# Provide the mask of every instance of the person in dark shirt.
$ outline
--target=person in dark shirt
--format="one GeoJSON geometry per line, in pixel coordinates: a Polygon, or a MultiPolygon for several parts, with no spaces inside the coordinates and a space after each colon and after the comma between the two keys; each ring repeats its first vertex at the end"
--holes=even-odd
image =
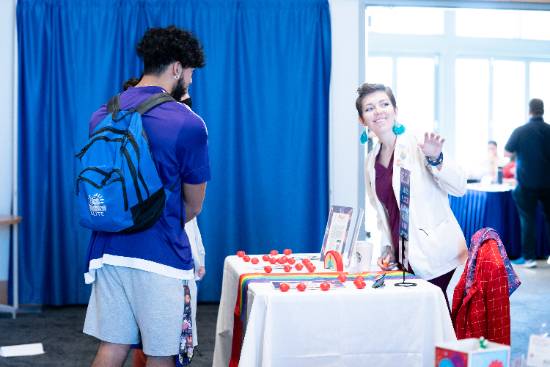
{"type": "Polygon", "coordinates": [[[513,196],[519,213],[521,233],[522,257],[514,261],[514,263],[530,268],[536,267],[536,256],[535,252],[536,238],[536,212],[538,201],[542,203],[545,215],[547,228],[549,228],[550,210],[550,175],[547,170],[550,165],[550,125],[544,122],[543,118],[544,112],[544,102],[539,99],[532,99],[529,103],[529,110],[530,120],[525,124],[515,129],[511,135],[505,147],[505,156],[516,156],[516,170],[517,186],[513,192],[513,196]]]}

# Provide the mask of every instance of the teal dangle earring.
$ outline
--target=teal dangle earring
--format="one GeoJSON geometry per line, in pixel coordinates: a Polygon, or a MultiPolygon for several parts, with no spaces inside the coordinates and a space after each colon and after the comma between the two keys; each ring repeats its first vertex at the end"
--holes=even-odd
{"type": "Polygon", "coordinates": [[[394,121],[392,128],[393,133],[397,136],[403,134],[405,131],[405,127],[404,125],[399,123],[396,121],[394,121]]]}
{"type": "Polygon", "coordinates": [[[360,142],[361,144],[365,144],[368,140],[368,136],[367,129],[364,129],[361,135],[360,136],[360,142]]]}

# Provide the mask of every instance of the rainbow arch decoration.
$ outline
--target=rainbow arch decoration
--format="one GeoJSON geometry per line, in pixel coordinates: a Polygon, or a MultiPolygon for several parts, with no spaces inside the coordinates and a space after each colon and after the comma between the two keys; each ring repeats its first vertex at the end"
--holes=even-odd
{"type": "Polygon", "coordinates": [[[325,253],[324,264],[324,268],[340,272],[344,270],[342,256],[339,252],[332,250],[330,250],[325,253]]]}

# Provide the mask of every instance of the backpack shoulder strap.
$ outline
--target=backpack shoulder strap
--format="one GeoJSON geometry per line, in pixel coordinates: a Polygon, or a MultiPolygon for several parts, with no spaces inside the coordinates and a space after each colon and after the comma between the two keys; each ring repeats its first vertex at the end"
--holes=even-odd
{"type": "Polygon", "coordinates": [[[112,119],[115,120],[120,110],[120,102],[119,104],[120,98],[118,94],[117,94],[110,99],[107,104],[107,111],[112,114],[112,119]]]}
{"type": "Polygon", "coordinates": [[[141,115],[145,113],[155,107],[166,102],[175,101],[175,100],[170,94],[162,92],[164,93],[159,93],[152,96],[137,106],[134,110],[141,115]]]}

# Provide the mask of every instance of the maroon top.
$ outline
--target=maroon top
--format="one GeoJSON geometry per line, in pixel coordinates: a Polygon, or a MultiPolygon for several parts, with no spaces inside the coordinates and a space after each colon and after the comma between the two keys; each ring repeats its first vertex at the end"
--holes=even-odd
{"type": "Polygon", "coordinates": [[[394,255],[396,260],[399,259],[398,253],[399,245],[399,235],[400,213],[394,193],[392,185],[393,167],[394,155],[393,152],[387,168],[379,163],[379,155],[377,156],[375,164],[375,185],[378,198],[385,208],[388,215],[388,221],[391,233],[392,245],[394,255]]]}

